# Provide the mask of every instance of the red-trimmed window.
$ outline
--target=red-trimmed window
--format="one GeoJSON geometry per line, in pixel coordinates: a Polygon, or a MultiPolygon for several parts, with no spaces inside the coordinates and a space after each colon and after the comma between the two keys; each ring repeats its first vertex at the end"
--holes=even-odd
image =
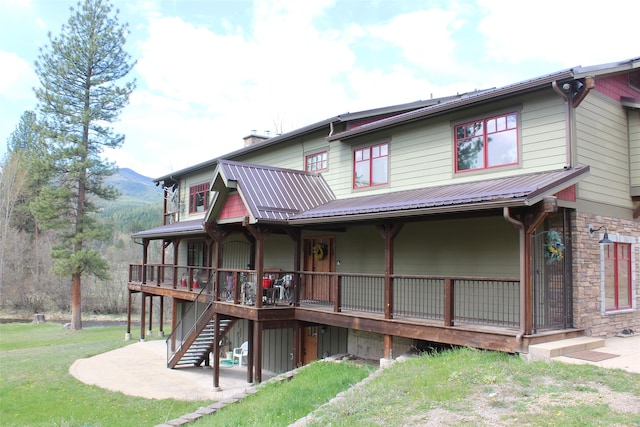
{"type": "Polygon", "coordinates": [[[318,171],[327,169],[328,161],[328,155],[327,151],[323,151],[306,156],[305,166],[307,171],[318,171]]]}
{"type": "Polygon", "coordinates": [[[388,183],[388,160],[389,156],[388,149],[388,143],[383,143],[355,150],[354,155],[354,169],[353,188],[363,188],[381,185],[388,183]]]}
{"type": "Polygon", "coordinates": [[[517,164],[519,161],[517,112],[511,112],[506,114],[490,117],[480,120],[466,123],[455,126],[455,172],[464,172],[517,164]]]}
{"type": "Polygon", "coordinates": [[[206,183],[195,185],[190,187],[189,204],[189,213],[197,213],[206,211],[208,207],[208,194],[207,190],[208,184],[206,183]]]}
{"type": "Polygon", "coordinates": [[[605,275],[604,288],[605,286],[605,310],[610,311],[624,309],[628,309],[632,307],[631,243],[616,243],[605,245],[604,249],[605,259],[604,271],[605,275]]]}

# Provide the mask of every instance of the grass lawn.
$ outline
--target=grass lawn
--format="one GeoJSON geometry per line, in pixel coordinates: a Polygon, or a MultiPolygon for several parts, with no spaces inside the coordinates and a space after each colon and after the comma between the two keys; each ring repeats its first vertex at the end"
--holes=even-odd
{"type": "Polygon", "coordinates": [[[543,362],[528,363],[517,356],[494,352],[469,349],[458,349],[432,355],[426,355],[395,364],[362,387],[351,389],[343,398],[323,407],[313,414],[314,419],[305,426],[406,426],[413,425],[446,426],[494,426],[498,425],[537,426],[640,426],[640,375],[618,370],[604,369],[589,365],[569,365],[558,362],[549,363],[543,362]]]}
{"type": "Polygon", "coordinates": [[[170,400],[155,400],[133,397],[84,384],[69,374],[68,370],[75,359],[88,357],[130,344],[124,341],[124,330],[122,326],[92,327],[73,333],[65,329],[60,324],[46,323],[42,324],[10,323],[0,325],[0,425],[5,426],[118,426],[152,426],[182,415],[212,402],[190,402],[170,400]]]}
{"type": "Polygon", "coordinates": [[[339,393],[348,389],[372,373],[377,368],[371,365],[360,365],[350,362],[331,363],[322,361],[313,363],[299,370],[297,374],[288,382],[281,383],[277,382],[266,383],[260,387],[258,393],[251,395],[239,402],[225,407],[213,415],[201,418],[193,427],[214,426],[226,426],[230,427],[251,426],[287,426],[318,408],[332,399],[339,393]]]}

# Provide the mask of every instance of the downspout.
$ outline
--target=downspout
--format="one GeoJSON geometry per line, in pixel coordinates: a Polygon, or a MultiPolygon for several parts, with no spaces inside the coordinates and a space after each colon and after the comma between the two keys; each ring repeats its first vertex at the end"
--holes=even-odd
{"type": "Polygon", "coordinates": [[[526,275],[525,264],[525,225],[520,221],[510,216],[510,211],[508,207],[503,207],[503,216],[505,220],[516,226],[519,232],[520,275],[520,294],[519,298],[520,306],[520,330],[516,337],[516,341],[520,342],[525,332],[524,328],[525,328],[525,285],[526,275]]]}
{"type": "MultiPolygon", "coordinates": [[[[557,81],[552,81],[552,87],[556,93],[557,93],[564,99],[565,109],[566,137],[565,135],[566,143],[566,160],[564,168],[568,169],[572,167],[572,155],[571,118],[570,120],[571,115],[569,97],[562,89],[558,87],[557,81]]],[[[569,92],[572,89],[570,83],[566,83],[562,86],[565,87],[568,85],[569,92]]]]}

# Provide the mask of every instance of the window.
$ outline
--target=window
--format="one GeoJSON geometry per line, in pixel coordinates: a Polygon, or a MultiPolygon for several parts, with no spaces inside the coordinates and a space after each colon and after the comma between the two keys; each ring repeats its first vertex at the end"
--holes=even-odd
{"type": "Polygon", "coordinates": [[[632,308],[632,269],[631,244],[615,242],[604,246],[604,288],[605,310],[609,311],[632,308]]]}
{"type": "Polygon", "coordinates": [[[455,150],[456,172],[461,172],[484,169],[515,164],[518,164],[518,147],[517,112],[509,113],[455,126],[455,150]]]}
{"type": "Polygon", "coordinates": [[[323,170],[327,169],[328,159],[327,151],[323,151],[306,156],[306,161],[305,163],[306,171],[316,171],[323,170]]]}
{"type": "Polygon", "coordinates": [[[187,266],[207,266],[207,245],[203,242],[189,242],[187,249],[187,266]]]}
{"type": "Polygon", "coordinates": [[[384,143],[356,150],[354,153],[354,175],[353,188],[362,188],[380,185],[388,183],[388,143],[384,143]]]}
{"type": "Polygon", "coordinates": [[[206,183],[201,184],[190,187],[189,204],[189,213],[193,213],[204,212],[208,207],[208,194],[207,190],[208,184],[206,183]]]}

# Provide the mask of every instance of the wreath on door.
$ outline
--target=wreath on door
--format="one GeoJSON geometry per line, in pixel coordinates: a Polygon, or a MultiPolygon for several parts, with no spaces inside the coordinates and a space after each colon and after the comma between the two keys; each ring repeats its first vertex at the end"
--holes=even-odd
{"type": "Polygon", "coordinates": [[[324,259],[326,255],[326,245],[322,243],[318,243],[313,246],[312,251],[315,260],[318,261],[324,259]]]}
{"type": "Polygon", "coordinates": [[[547,259],[547,263],[549,264],[555,261],[559,261],[563,259],[564,245],[562,242],[561,235],[556,231],[549,231],[546,238],[545,250],[545,255],[547,259]]]}

